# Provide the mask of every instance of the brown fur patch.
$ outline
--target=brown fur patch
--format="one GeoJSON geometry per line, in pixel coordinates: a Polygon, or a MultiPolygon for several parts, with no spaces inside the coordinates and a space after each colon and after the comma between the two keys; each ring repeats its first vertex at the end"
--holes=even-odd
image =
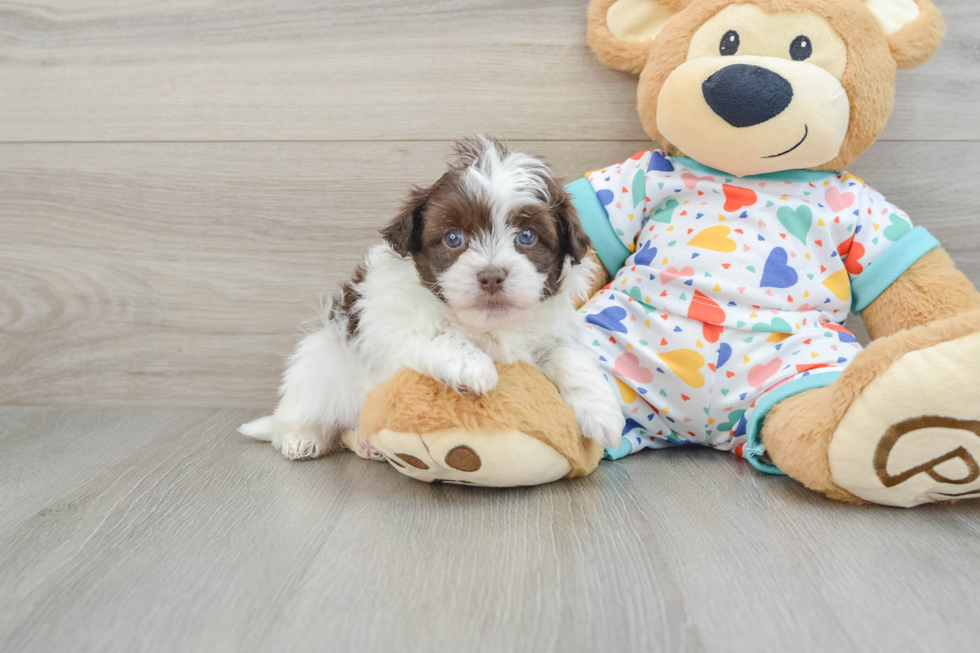
{"type": "Polygon", "coordinates": [[[416,268],[423,283],[441,297],[441,290],[438,284],[438,275],[452,266],[467,249],[471,240],[479,233],[491,229],[491,208],[468,194],[460,179],[459,171],[450,171],[430,188],[428,200],[424,213],[420,248],[410,252],[416,268]],[[455,230],[461,231],[465,239],[463,245],[452,249],[445,241],[446,235],[455,230]]]}
{"type": "Polygon", "coordinates": [[[427,202],[432,189],[428,188],[413,187],[395,218],[385,227],[380,231],[384,239],[399,255],[406,256],[421,248],[423,217],[427,202]]]}
{"type": "Polygon", "coordinates": [[[340,293],[333,297],[327,319],[332,321],[337,320],[346,320],[346,332],[347,340],[353,339],[357,334],[359,326],[359,312],[356,306],[356,302],[361,296],[358,286],[364,281],[365,271],[363,265],[358,265],[350,278],[342,284],[340,293]]]}
{"type": "Polygon", "coordinates": [[[561,184],[549,176],[545,181],[551,201],[548,205],[539,207],[527,207],[513,216],[509,221],[516,229],[532,228],[539,239],[531,246],[517,245],[517,250],[528,258],[540,273],[547,276],[546,287],[546,295],[555,295],[559,289],[559,281],[566,257],[571,257],[573,263],[578,264],[587,256],[591,246],[591,242],[583,229],[575,211],[570,195],[565,192],[561,184]]]}

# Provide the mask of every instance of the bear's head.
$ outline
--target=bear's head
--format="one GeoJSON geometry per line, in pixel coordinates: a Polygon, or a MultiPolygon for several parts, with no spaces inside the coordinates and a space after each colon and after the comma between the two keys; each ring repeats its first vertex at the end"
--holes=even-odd
{"type": "Polygon", "coordinates": [[[893,108],[896,69],[921,65],[937,51],[946,30],[940,13],[930,0],[592,0],[589,11],[588,39],[600,61],[617,69],[639,74],[638,109],[646,132],[670,153],[688,155],[703,164],[739,176],[802,168],[839,171],[857,159],[881,133],[893,108]]]}

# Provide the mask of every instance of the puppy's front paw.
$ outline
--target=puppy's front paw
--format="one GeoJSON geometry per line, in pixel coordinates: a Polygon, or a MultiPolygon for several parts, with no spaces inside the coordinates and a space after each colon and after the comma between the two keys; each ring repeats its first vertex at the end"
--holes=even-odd
{"type": "Polygon", "coordinates": [[[584,436],[593,440],[605,448],[618,448],[621,442],[622,434],[626,423],[625,418],[617,402],[611,401],[606,396],[596,396],[592,397],[582,396],[571,402],[575,415],[577,425],[584,436]]]}
{"type": "Polygon", "coordinates": [[[499,379],[497,371],[492,359],[482,352],[477,351],[468,353],[454,360],[436,373],[435,378],[444,383],[458,392],[462,393],[469,392],[481,395],[489,392],[495,388],[499,379]]]}
{"type": "Polygon", "coordinates": [[[292,432],[278,433],[273,437],[272,444],[286,458],[290,460],[304,460],[317,458],[326,453],[327,448],[325,443],[321,440],[316,438],[306,438],[292,432]]]}

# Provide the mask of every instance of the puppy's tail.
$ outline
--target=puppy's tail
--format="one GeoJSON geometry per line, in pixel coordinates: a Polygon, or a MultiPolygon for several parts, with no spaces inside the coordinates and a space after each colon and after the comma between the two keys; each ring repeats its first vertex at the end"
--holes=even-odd
{"type": "Polygon", "coordinates": [[[269,415],[242,425],[237,429],[239,433],[252,438],[265,441],[271,441],[277,432],[277,422],[274,415],[269,415]]]}

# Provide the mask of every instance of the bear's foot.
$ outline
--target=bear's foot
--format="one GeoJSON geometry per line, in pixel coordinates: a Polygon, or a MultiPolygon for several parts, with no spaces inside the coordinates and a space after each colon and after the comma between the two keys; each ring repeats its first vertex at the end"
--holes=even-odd
{"type": "Polygon", "coordinates": [[[383,429],[369,438],[374,448],[395,468],[405,475],[424,482],[442,482],[493,487],[527,486],[548,483],[565,477],[571,469],[568,459],[546,444],[520,431],[506,431],[495,433],[476,433],[457,430],[420,434],[383,429]]]}
{"type": "Polygon", "coordinates": [[[881,504],[909,507],[925,503],[980,497],[980,333],[973,333],[903,354],[868,384],[853,400],[833,434],[828,449],[830,472],[834,484],[860,499],[881,504]]]}

